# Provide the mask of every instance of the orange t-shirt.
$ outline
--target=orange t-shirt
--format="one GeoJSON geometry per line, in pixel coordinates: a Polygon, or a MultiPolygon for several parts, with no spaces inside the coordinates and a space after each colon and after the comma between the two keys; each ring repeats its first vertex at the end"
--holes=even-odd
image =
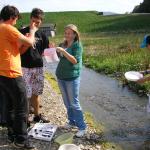
{"type": "Polygon", "coordinates": [[[0,75],[7,77],[14,78],[21,76],[22,76],[21,65],[20,55],[19,48],[19,43],[18,45],[19,38],[21,35],[21,34],[16,28],[11,25],[6,24],[2,23],[0,25],[0,75]]]}

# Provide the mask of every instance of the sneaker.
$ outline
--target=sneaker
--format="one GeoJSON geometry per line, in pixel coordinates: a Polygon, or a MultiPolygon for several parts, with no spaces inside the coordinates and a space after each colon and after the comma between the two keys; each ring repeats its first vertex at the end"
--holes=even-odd
{"type": "Polygon", "coordinates": [[[8,131],[7,140],[8,143],[13,143],[15,138],[15,134],[13,132],[12,128],[8,127],[8,131]]]}
{"type": "Polygon", "coordinates": [[[14,142],[15,136],[11,135],[8,135],[7,140],[8,143],[10,144],[14,142]]]}
{"type": "Polygon", "coordinates": [[[27,150],[36,150],[36,149],[30,142],[29,144],[29,140],[26,141],[22,143],[13,142],[15,143],[13,143],[13,147],[20,149],[27,150]]]}
{"type": "Polygon", "coordinates": [[[76,133],[76,137],[82,137],[86,134],[86,130],[80,130],[76,133]]]}
{"type": "Polygon", "coordinates": [[[46,117],[41,114],[38,115],[33,118],[34,123],[35,122],[39,122],[48,123],[51,122],[49,120],[45,118],[46,117]]]}
{"type": "Polygon", "coordinates": [[[65,129],[69,129],[76,128],[76,126],[74,125],[72,125],[68,123],[67,123],[62,127],[65,129]]]}

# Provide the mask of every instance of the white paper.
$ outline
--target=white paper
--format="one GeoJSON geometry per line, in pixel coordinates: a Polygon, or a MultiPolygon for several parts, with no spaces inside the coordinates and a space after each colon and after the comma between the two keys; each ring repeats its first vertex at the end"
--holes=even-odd
{"type": "Polygon", "coordinates": [[[56,52],[56,48],[48,48],[44,50],[44,56],[46,60],[49,64],[51,62],[55,62],[59,61],[59,59],[56,52]]]}

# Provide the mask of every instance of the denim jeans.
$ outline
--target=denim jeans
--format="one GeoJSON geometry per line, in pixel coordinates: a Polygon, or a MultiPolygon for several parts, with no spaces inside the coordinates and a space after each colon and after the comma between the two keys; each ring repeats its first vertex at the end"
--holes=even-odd
{"type": "Polygon", "coordinates": [[[63,100],[67,110],[68,120],[69,120],[69,124],[77,126],[79,129],[80,130],[84,130],[86,128],[86,124],[85,124],[83,115],[81,105],[80,107],[79,95],[80,81],[80,77],[79,77],[75,79],[70,81],[62,80],[58,79],[58,84],[62,94],[63,100]]]}
{"type": "Polygon", "coordinates": [[[26,95],[25,85],[23,80],[22,77],[12,78],[11,78],[0,76],[0,83],[1,87],[3,84],[3,88],[0,88],[0,90],[4,90],[5,91],[7,95],[6,99],[7,103],[7,122],[8,132],[8,136],[14,136],[16,141],[16,142],[20,143],[26,140],[27,138],[27,125],[28,107],[28,103],[26,95]]]}

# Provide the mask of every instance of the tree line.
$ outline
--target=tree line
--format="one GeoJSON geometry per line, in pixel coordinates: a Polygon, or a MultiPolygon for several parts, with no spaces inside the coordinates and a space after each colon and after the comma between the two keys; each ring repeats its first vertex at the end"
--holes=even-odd
{"type": "Polygon", "coordinates": [[[150,0],[144,0],[143,2],[136,6],[134,7],[136,8],[134,8],[132,13],[150,13],[150,0]]]}

